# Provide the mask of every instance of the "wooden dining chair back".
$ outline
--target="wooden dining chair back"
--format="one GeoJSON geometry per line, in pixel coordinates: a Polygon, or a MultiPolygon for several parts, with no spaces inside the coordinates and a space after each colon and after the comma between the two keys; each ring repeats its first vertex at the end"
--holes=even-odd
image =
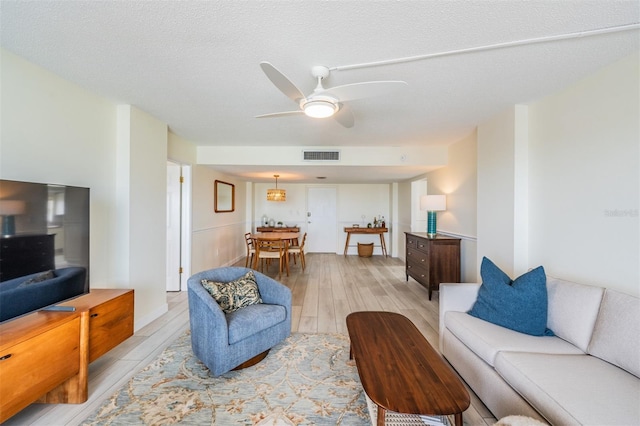
{"type": "Polygon", "coordinates": [[[265,238],[256,238],[254,241],[256,252],[256,256],[254,262],[254,269],[257,270],[258,262],[260,262],[261,271],[264,271],[264,262],[267,261],[267,268],[270,260],[278,260],[279,266],[279,278],[281,277],[282,271],[286,269],[287,276],[289,276],[289,269],[287,259],[287,253],[288,245],[285,240],[265,238]]]}
{"type": "Polygon", "coordinates": [[[299,256],[301,264],[303,271],[305,270],[306,264],[304,249],[306,241],[307,233],[305,232],[303,236],[302,240],[299,246],[297,245],[293,245],[288,248],[289,255],[293,257],[294,263],[296,263],[296,256],[299,256]]]}
{"type": "Polygon", "coordinates": [[[246,250],[246,254],[245,267],[248,267],[253,264],[254,258],[256,251],[254,245],[253,239],[251,237],[251,233],[246,233],[245,236],[246,250]]]}

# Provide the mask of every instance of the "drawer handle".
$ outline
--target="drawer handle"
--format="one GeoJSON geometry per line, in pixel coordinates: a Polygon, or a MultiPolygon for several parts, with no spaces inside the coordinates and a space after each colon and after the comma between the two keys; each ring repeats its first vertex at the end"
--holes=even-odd
{"type": "Polygon", "coordinates": [[[94,313],[89,316],[92,318],[94,318],[98,316],[100,314],[96,313],[94,313]]]}
{"type": "Polygon", "coordinates": [[[0,361],[2,361],[8,359],[12,356],[12,354],[8,354],[6,355],[5,355],[1,357],[0,356],[0,361]]]}

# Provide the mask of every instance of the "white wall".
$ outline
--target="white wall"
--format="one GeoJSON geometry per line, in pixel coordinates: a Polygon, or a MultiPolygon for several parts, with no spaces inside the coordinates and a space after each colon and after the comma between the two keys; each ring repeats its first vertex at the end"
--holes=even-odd
{"type": "Polygon", "coordinates": [[[118,119],[118,135],[116,145],[116,207],[117,213],[113,234],[119,247],[112,267],[114,280],[118,287],[135,288],[136,301],[145,301],[137,311],[136,328],[139,328],[167,311],[166,294],[166,222],[166,193],[167,125],[140,110],[128,105],[119,105],[117,109],[118,119]]]}
{"type": "Polygon", "coordinates": [[[164,278],[164,253],[159,257],[165,243],[164,224],[156,231],[156,226],[164,215],[166,207],[163,197],[166,191],[164,173],[166,162],[166,126],[142,112],[131,108],[129,116],[130,151],[118,153],[120,131],[123,123],[118,121],[117,105],[66,81],[3,49],[0,51],[1,81],[0,177],[7,179],[64,184],[91,187],[91,210],[90,285],[94,288],[136,288],[135,313],[136,329],[143,325],[164,309],[166,304],[164,278]],[[125,170],[129,186],[117,187],[125,178],[118,180],[116,172],[125,170]],[[127,227],[131,232],[129,240],[120,238],[119,227],[127,227]],[[129,255],[125,271],[118,261],[121,253],[129,255]],[[158,218],[151,217],[157,212],[161,212],[158,218]],[[145,153],[148,148],[156,152],[145,153]],[[162,187],[161,195],[156,193],[162,187]]]}
{"type": "Polygon", "coordinates": [[[638,213],[640,186],[640,154],[639,59],[637,54],[608,67],[560,92],[527,106],[515,106],[478,127],[478,259],[484,256],[491,258],[511,276],[518,275],[541,264],[549,275],[578,282],[611,288],[634,295],[640,294],[640,230],[638,213]]]}
{"type": "Polygon", "coordinates": [[[394,207],[398,212],[397,216],[394,216],[392,221],[396,245],[395,243],[393,252],[394,256],[398,257],[404,261],[406,256],[406,245],[405,232],[411,232],[412,216],[412,185],[411,181],[405,181],[397,184],[397,203],[394,207]]]}
{"type": "Polygon", "coordinates": [[[478,282],[477,265],[477,137],[475,131],[461,140],[449,146],[449,162],[447,166],[427,174],[427,188],[429,194],[444,194],[447,198],[447,210],[443,212],[438,212],[437,224],[438,232],[461,238],[461,282],[478,282]]]}
{"type": "Polygon", "coordinates": [[[613,287],[630,294],[640,295],[640,229],[639,225],[640,163],[640,60],[637,54],[608,67],[562,92],[531,105],[529,113],[530,147],[530,266],[542,264],[550,275],[600,286],[613,287]]]}
{"type": "MultiPolygon", "coordinates": [[[[337,187],[337,238],[336,253],[343,253],[346,236],[342,228],[356,224],[364,226],[373,221],[374,216],[378,217],[384,215],[389,227],[391,227],[391,184],[337,184],[332,186],[337,187]],[[365,216],[364,223],[361,215],[365,216]]],[[[261,224],[263,215],[285,224],[299,226],[302,232],[307,231],[307,187],[319,187],[328,185],[302,184],[288,184],[279,180],[278,187],[287,191],[287,202],[272,202],[266,201],[266,190],[275,187],[275,179],[273,183],[255,183],[254,188],[254,212],[253,223],[254,229],[261,224]]],[[[353,235],[350,241],[350,246],[355,245],[359,242],[371,242],[371,236],[353,235]]],[[[390,232],[384,236],[388,252],[391,253],[393,227],[390,232]]],[[[357,254],[357,247],[350,247],[349,254],[357,254]]],[[[376,246],[373,254],[381,254],[380,248],[376,246]]],[[[379,245],[378,239],[375,245],[379,245]]]]}

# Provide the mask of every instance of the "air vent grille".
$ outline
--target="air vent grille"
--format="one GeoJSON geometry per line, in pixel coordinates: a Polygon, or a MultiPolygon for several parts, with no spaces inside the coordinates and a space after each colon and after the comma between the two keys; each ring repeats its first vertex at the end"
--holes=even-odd
{"type": "Polygon", "coordinates": [[[303,161],[340,161],[340,151],[303,151],[303,161]]]}

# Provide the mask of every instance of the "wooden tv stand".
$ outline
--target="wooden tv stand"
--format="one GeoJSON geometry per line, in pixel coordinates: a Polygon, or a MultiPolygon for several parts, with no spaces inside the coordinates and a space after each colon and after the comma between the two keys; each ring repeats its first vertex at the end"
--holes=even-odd
{"type": "Polygon", "coordinates": [[[75,307],[74,312],[39,311],[0,325],[0,424],[33,402],[48,403],[84,403],[88,398],[88,365],[93,361],[128,338],[133,334],[134,301],[134,291],[121,289],[94,289],[88,294],[59,305],[75,307]]]}

